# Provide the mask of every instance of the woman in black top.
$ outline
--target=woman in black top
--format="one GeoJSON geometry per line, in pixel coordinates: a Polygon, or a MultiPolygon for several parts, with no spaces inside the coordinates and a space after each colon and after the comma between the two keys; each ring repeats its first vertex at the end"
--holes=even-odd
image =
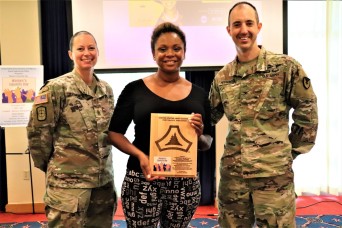
{"type": "Polygon", "coordinates": [[[151,113],[193,114],[190,122],[198,136],[198,150],[205,150],[209,149],[212,139],[209,135],[210,127],[210,107],[207,95],[203,90],[180,76],[180,67],[185,57],[186,45],[185,36],[178,26],[167,22],[156,27],[151,38],[151,46],[153,57],[158,66],[157,72],[144,78],[128,83],[119,97],[109,128],[109,141],[120,150],[130,155],[127,165],[127,172],[123,182],[121,199],[128,227],[157,227],[158,223],[163,227],[187,227],[200,201],[200,185],[198,177],[194,178],[178,178],[174,177],[162,178],[151,175],[151,168],[149,164],[150,124],[151,113]],[[132,120],[135,125],[135,140],[131,143],[124,135],[132,120]]]}

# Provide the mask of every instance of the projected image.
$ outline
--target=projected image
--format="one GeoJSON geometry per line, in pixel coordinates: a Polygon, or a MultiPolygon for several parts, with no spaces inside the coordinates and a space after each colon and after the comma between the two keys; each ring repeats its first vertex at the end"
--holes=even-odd
{"type": "Polygon", "coordinates": [[[154,26],[163,22],[171,22],[180,26],[200,26],[225,25],[227,17],[226,9],[230,2],[229,0],[223,1],[212,1],[194,0],[190,1],[180,0],[155,0],[143,1],[129,0],[129,18],[131,27],[150,26],[154,26]]]}
{"type": "MultiPolygon", "coordinates": [[[[128,69],[133,71],[138,68],[155,68],[150,46],[151,35],[154,27],[164,21],[172,22],[180,26],[186,36],[187,48],[182,68],[212,67],[216,70],[234,59],[236,55],[235,45],[226,30],[229,10],[238,0],[97,0],[72,0],[73,31],[87,30],[96,36],[100,53],[96,69],[128,69]],[[97,17],[89,17],[89,11],[97,17]]],[[[265,1],[261,0],[252,0],[250,1],[257,9],[263,26],[257,41],[272,51],[281,52],[283,43],[282,14],[282,0],[265,1]]]]}
{"type": "MultiPolygon", "coordinates": [[[[159,23],[166,20],[179,24],[186,35],[187,45],[186,57],[182,67],[222,66],[234,58],[236,54],[235,47],[226,30],[228,14],[228,10],[232,6],[232,2],[228,0],[190,0],[192,1],[184,0],[128,0],[124,1],[103,1],[104,28],[104,44],[106,65],[117,66],[121,68],[136,68],[155,67],[150,47],[150,38],[153,28],[159,23]]],[[[260,8],[260,2],[256,0],[255,5],[260,8]]]]}
{"type": "Polygon", "coordinates": [[[183,15],[180,10],[181,6],[179,5],[179,1],[175,0],[153,0],[156,2],[160,3],[160,4],[162,7],[162,12],[161,12],[157,21],[155,24],[159,24],[163,22],[171,22],[177,25],[183,25],[183,15]]]}

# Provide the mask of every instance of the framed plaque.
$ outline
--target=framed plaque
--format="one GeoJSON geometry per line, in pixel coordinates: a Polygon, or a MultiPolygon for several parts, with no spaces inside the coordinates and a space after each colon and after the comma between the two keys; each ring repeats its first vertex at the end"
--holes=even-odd
{"type": "Polygon", "coordinates": [[[194,128],[189,124],[191,123],[187,120],[192,116],[188,114],[169,114],[151,113],[150,155],[149,160],[152,171],[152,175],[158,176],[179,177],[195,177],[197,174],[197,143],[198,138],[194,128]]]}

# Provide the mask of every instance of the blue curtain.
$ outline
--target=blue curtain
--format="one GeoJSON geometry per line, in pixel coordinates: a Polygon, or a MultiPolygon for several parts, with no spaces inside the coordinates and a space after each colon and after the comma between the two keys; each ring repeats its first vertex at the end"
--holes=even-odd
{"type": "Polygon", "coordinates": [[[72,63],[68,56],[69,44],[69,40],[73,34],[72,27],[72,21],[71,0],[41,0],[40,2],[42,45],[42,63],[44,66],[44,79],[45,81],[49,79],[54,78],[68,72],[72,69],[72,63]]]}
{"type": "MultiPolygon", "coordinates": [[[[211,148],[207,151],[200,152],[198,156],[199,168],[199,173],[201,185],[201,193],[202,197],[201,198],[200,205],[213,205],[215,197],[216,192],[215,169],[215,150],[216,152],[215,143],[215,127],[212,127],[212,131],[213,141],[211,148]]],[[[208,94],[209,92],[211,83],[216,73],[212,70],[206,71],[186,71],[186,79],[204,89],[208,94]]]]}

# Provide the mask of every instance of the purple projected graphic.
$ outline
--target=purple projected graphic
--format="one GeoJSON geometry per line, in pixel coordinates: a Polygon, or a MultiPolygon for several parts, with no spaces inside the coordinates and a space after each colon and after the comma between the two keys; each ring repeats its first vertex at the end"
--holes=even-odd
{"type": "MultiPolygon", "coordinates": [[[[150,46],[150,36],[155,25],[163,21],[167,20],[179,25],[186,34],[187,45],[186,57],[182,66],[186,67],[221,66],[233,60],[236,54],[235,47],[226,30],[228,15],[228,11],[233,4],[231,1],[194,0],[190,1],[178,0],[160,0],[142,1],[128,0],[126,1],[103,1],[104,45],[105,65],[121,68],[134,68],[155,67],[152,57],[150,46]]],[[[259,14],[261,14],[261,3],[257,1],[252,3],[258,8],[259,14]]]]}

